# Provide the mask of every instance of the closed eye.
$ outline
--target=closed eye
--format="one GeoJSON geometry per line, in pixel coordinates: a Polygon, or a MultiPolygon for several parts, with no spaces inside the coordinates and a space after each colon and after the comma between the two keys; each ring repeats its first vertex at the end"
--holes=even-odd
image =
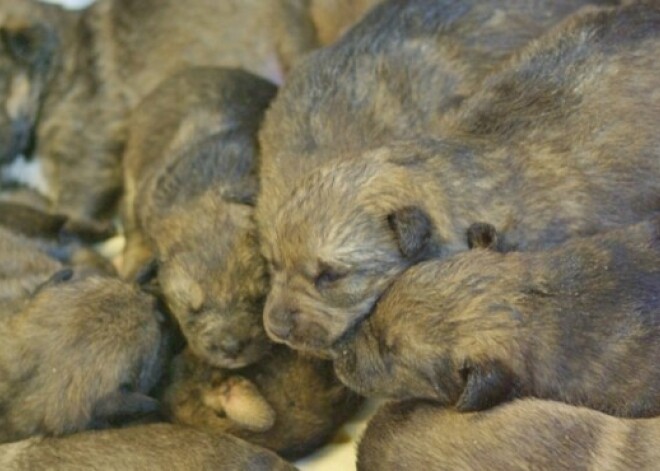
{"type": "Polygon", "coordinates": [[[321,264],[318,274],[315,279],[315,284],[317,288],[324,288],[344,278],[348,275],[348,271],[341,271],[327,265],[321,264]]]}

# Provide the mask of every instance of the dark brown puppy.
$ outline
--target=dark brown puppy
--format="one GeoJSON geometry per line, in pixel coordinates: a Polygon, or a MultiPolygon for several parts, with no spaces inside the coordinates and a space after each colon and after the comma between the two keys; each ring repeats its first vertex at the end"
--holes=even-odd
{"type": "MultiPolygon", "coordinates": [[[[265,326],[273,339],[322,354],[371,311],[375,301],[402,270],[426,258],[443,257],[466,249],[465,232],[473,221],[491,221],[500,233],[500,246],[527,250],[555,245],[574,235],[591,234],[614,226],[636,223],[660,208],[660,138],[655,125],[660,119],[660,61],[660,11],[656,2],[636,2],[627,7],[579,14],[533,44],[484,82],[483,89],[463,103],[452,122],[445,125],[449,138],[397,141],[372,151],[344,150],[339,142],[328,155],[314,138],[308,141],[309,154],[291,147],[291,155],[303,156],[302,170],[321,165],[324,156],[334,160],[295,183],[289,180],[285,197],[273,195],[273,163],[298,176],[284,153],[273,151],[272,125],[266,127],[262,195],[263,202],[286,200],[285,204],[259,213],[264,236],[264,250],[273,267],[272,286],[265,308],[265,326]]],[[[309,136],[304,127],[282,128],[281,136],[309,136]]],[[[342,135],[362,131],[356,114],[342,135]]],[[[277,99],[272,112],[288,104],[277,99]]]]}
{"type": "Polygon", "coordinates": [[[518,400],[481,413],[460,413],[427,403],[415,401],[385,405],[371,420],[358,448],[358,471],[387,471],[431,469],[437,471],[524,471],[533,470],[556,471],[626,471],[631,470],[648,471],[657,470],[660,457],[657,445],[660,435],[660,419],[620,419],[591,410],[548,401],[532,400],[518,400]]]}
{"type": "Polygon", "coordinates": [[[175,422],[217,431],[229,432],[258,445],[268,448],[289,459],[298,459],[326,443],[346,420],[354,413],[361,402],[359,397],[346,388],[336,379],[330,362],[305,357],[283,346],[277,346],[259,363],[241,370],[222,370],[208,367],[188,353],[184,353],[174,363],[172,383],[167,391],[163,402],[175,422]],[[249,426],[255,423],[269,423],[259,431],[249,426]]]}
{"type": "Polygon", "coordinates": [[[443,261],[428,261],[409,269],[395,282],[378,303],[373,313],[358,328],[357,333],[340,348],[335,367],[340,379],[360,393],[398,398],[420,398],[433,399],[463,411],[483,409],[516,396],[532,396],[582,405],[616,415],[635,417],[660,415],[660,366],[656,360],[660,347],[660,216],[649,221],[588,238],[577,238],[548,252],[503,254],[485,250],[474,250],[443,261]]]}
{"type": "Polygon", "coordinates": [[[0,446],[0,468],[6,471],[30,471],[34,470],[65,471],[80,471],[92,469],[102,471],[188,471],[194,470],[235,471],[239,470],[262,471],[290,471],[296,469],[273,453],[226,434],[202,432],[191,428],[165,424],[155,424],[114,430],[87,432],[61,438],[37,438],[0,446]]]}
{"type": "Polygon", "coordinates": [[[37,434],[61,435],[95,427],[102,427],[134,416],[156,412],[159,404],[145,395],[155,384],[161,374],[164,344],[153,298],[116,279],[91,276],[80,280],[72,279],[73,271],[64,269],[35,289],[30,298],[14,300],[13,304],[4,304],[0,319],[0,425],[0,442],[14,441],[37,434]]]}
{"type": "Polygon", "coordinates": [[[193,352],[211,364],[220,367],[241,367],[259,359],[270,347],[262,323],[263,302],[268,288],[265,263],[260,254],[253,217],[253,205],[258,186],[257,176],[258,154],[256,135],[263,111],[276,92],[275,86],[247,72],[232,69],[192,68],[167,80],[142,103],[131,120],[131,133],[125,155],[125,221],[127,242],[123,263],[124,276],[131,279],[146,262],[155,257],[158,263],[158,280],[166,301],[176,318],[193,352]]]}

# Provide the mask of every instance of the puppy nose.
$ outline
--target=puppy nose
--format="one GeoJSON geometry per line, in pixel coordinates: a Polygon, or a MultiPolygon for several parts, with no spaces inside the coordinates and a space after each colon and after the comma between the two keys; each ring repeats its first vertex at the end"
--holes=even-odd
{"type": "Polygon", "coordinates": [[[292,328],[289,323],[275,323],[277,324],[270,323],[268,326],[268,331],[275,337],[281,339],[285,339],[289,337],[291,333],[292,328]]]}
{"type": "Polygon", "coordinates": [[[227,356],[231,358],[235,358],[241,353],[245,346],[245,342],[242,341],[233,337],[227,337],[218,341],[215,346],[220,350],[227,356]]]}

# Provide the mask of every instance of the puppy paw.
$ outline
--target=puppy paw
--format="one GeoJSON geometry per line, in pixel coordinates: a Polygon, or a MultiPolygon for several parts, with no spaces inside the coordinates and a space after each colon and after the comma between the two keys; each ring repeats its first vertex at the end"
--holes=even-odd
{"type": "Polygon", "coordinates": [[[265,432],[274,426],[276,416],[275,412],[252,382],[240,376],[232,376],[217,387],[206,391],[202,395],[202,401],[208,407],[219,413],[224,413],[226,417],[245,429],[256,432],[265,432]]]}

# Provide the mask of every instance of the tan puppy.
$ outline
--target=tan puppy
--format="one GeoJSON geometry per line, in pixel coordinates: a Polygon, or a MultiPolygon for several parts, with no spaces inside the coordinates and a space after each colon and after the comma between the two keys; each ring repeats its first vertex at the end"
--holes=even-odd
{"type": "Polygon", "coordinates": [[[0,446],[0,468],[6,471],[30,471],[40,469],[54,471],[80,471],[93,469],[100,471],[174,471],[208,470],[223,471],[249,470],[254,471],[288,471],[296,469],[274,454],[229,435],[203,432],[190,428],[164,424],[156,424],[115,430],[87,432],[63,438],[36,438],[11,444],[0,446]]]}
{"type": "Polygon", "coordinates": [[[275,93],[275,86],[245,71],[217,68],[192,68],[173,76],[156,89],[138,108],[131,120],[131,131],[125,155],[125,185],[124,218],[127,240],[123,263],[123,275],[131,280],[150,259],[156,259],[158,281],[166,302],[176,318],[193,352],[208,363],[218,367],[239,368],[258,360],[270,347],[262,323],[263,302],[268,288],[265,263],[260,254],[253,217],[253,205],[258,186],[257,176],[258,156],[256,133],[264,110],[275,93]]]}
{"type": "Polygon", "coordinates": [[[341,384],[335,376],[330,362],[305,357],[283,346],[276,346],[268,356],[258,363],[240,370],[226,370],[210,368],[188,353],[184,353],[176,359],[173,368],[173,377],[164,397],[164,405],[175,422],[200,427],[207,430],[228,432],[261,446],[268,448],[289,459],[300,458],[326,443],[355,411],[361,402],[359,397],[341,384]]]}
{"type": "Polygon", "coordinates": [[[66,268],[38,287],[28,299],[19,299],[10,304],[3,303],[0,315],[0,410],[0,442],[13,441],[37,434],[63,435],[93,427],[104,427],[133,417],[156,412],[159,407],[157,402],[146,395],[159,379],[162,368],[164,341],[152,298],[133,287],[114,279],[91,276],[80,280],[72,279],[73,272],[66,268]]]}
{"type": "Polygon", "coordinates": [[[0,57],[0,66],[8,72],[0,85],[0,100],[6,102],[7,124],[0,122],[0,129],[7,134],[4,156],[8,159],[20,152],[32,152],[40,158],[50,197],[59,211],[83,219],[111,212],[120,188],[121,178],[119,165],[124,138],[125,120],[131,110],[164,79],[182,68],[197,65],[220,65],[243,68],[279,82],[298,56],[315,45],[313,24],[299,1],[251,0],[238,3],[232,1],[196,0],[183,3],[176,0],[101,0],[82,12],[73,12],[32,0],[3,0],[0,4],[0,25],[4,26],[7,47],[0,57]],[[31,146],[30,135],[36,138],[31,146]]]}
{"type": "Polygon", "coordinates": [[[635,417],[660,415],[660,366],[655,360],[660,351],[660,304],[658,298],[660,283],[660,216],[649,221],[588,238],[577,238],[548,252],[503,254],[484,250],[474,250],[443,261],[428,261],[411,268],[397,280],[378,303],[374,311],[340,347],[335,368],[341,380],[362,394],[404,398],[427,398],[464,411],[483,409],[516,396],[531,396],[582,405],[616,415],[635,417]]]}
{"type": "Polygon", "coordinates": [[[0,53],[0,104],[0,162],[13,159],[18,153],[35,154],[41,163],[48,194],[58,211],[82,220],[112,212],[121,187],[120,158],[125,139],[126,119],[133,108],[163,80],[182,69],[193,66],[239,67],[280,84],[299,57],[320,44],[332,41],[376,1],[362,0],[354,4],[348,0],[240,0],[100,0],[81,12],[72,12],[33,0],[1,0],[0,5],[0,23],[5,48],[0,53]]]}
{"type": "MultiPolygon", "coordinates": [[[[322,355],[368,313],[387,286],[406,268],[425,259],[446,256],[466,249],[465,232],[473,221],[491,221],[501,235],[500,247],[526,250],[554,245],[574,235],[589,234],[612,227],[637,222],[660,208],[660,137],[654,124],[660,119],[660,62],[659,11],[655,2],[640,2],[624,8],[581,14],[531,45],[505,67],[488,78],[480,92],[465,102],[446,128],[449,138],[396,141],[371,151],[345,150],[338,141],[334,160],[295,183],[289,182],[286,200],[279,209],[259,212],[264,236],[264,251],[272,266],[272,287],[265,307],[265,325],[272,338],[322,355]]],[[[264,154],[262,197],[265,206],[278,199],[269,189],[273,155],[264,154]]],[[[318,166],[324,154],[322,149],[305,157],[303,168],[318,166]]],[[[276,153],[280,167],[290,171],[283,154],[276,153]]],[[[357,117],[345,133],[359,129],[357,117]]]]}
{"type": "Polygon", "coordinates": [[[430,469],[437,471],[526,471],[533,470],[556,471],[629,471],[651,471],[657,469],[660,458],[657,443],[660,438],[660,419],[620,419],[587,409],[538,400],[520,400],[480,413],[460,413],[423,402],[394,403],[384,406],[371,421],[361,441],[358,452],[358,470],[371,471],[419,470],[430,469]]]}

